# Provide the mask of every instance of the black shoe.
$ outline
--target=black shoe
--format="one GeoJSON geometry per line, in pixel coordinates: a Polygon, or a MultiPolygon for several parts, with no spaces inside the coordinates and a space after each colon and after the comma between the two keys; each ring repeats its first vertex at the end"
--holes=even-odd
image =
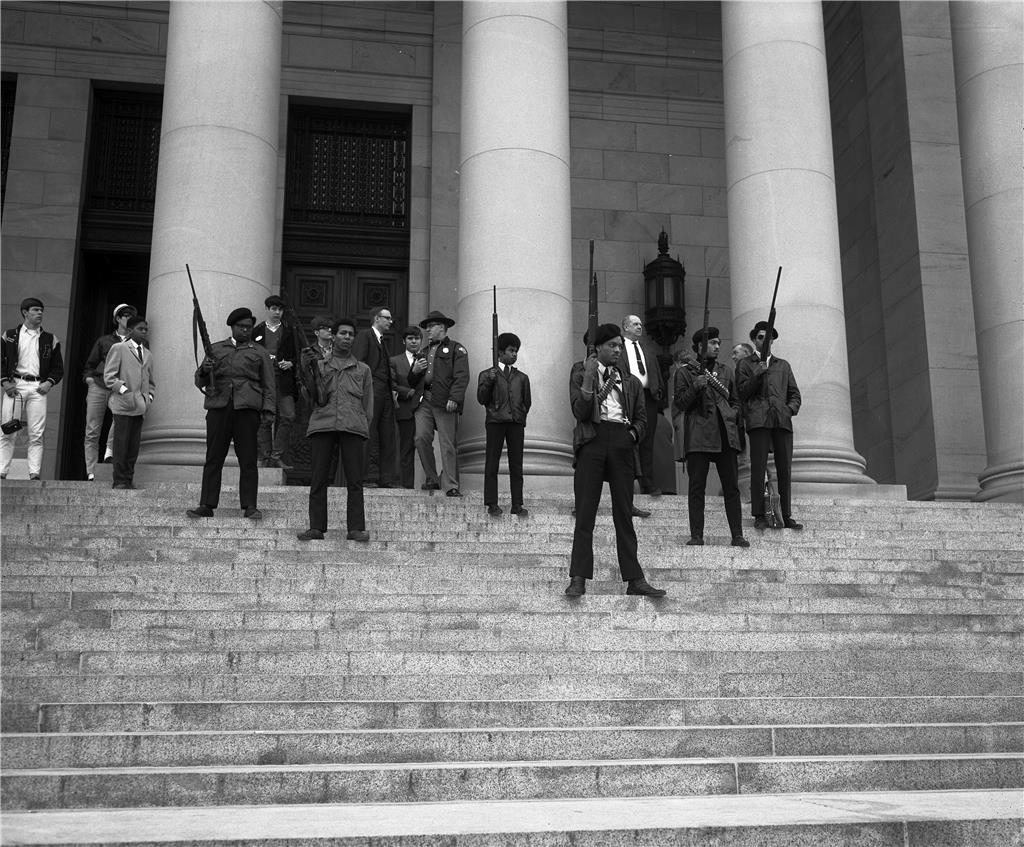
{"type": "Polygon", "coordinates": [[[194,509],[190,509],[186,513],[189,518],[200,518],[213,517],[214,513],[213,509],[211,507],[204,505],[200,505],[194,509]]]}
{"type": "Polygon", "coordinates": [[[629,580],[626,591],[626,595],[635,595],[655,597],[664,597],[668,593],[664,590],[655,588],[648,583],[644,577],[629,580]]]}
{"type": "Polygon", "coordinates": [[[440,491],[440,487],[439,483],[433,482],[426,482],[421,485],[421,490],[428,491],[436,490],[440,491]]]}
{"type": "Polygon", "coordinates": [[[762,515],[760,516],[755,516],[754,525],[754,529],[759,530],[764,530],[768,528],[768,522],[766,518],[762,515]]]}
{"type": "Polygon", "coordinates": [[[657,487],[650,487],[645,493],[651,496],[656,497],[660,497],[662,494],[662,490],[657,487]]]}
{"type": "Polygon", "coordinates": [[[503,513],[502,509],[496,505],[487,505],[487,511],[490,516],[501,516],[503,513]]]}
{"type": "Polygon", "coordinates": [[[523,519],[529,515],[529,511],[525,507],[521,506],[513,506],[510,510],[510,514],[516,515],[523,519]]]}
{"type": "Polygon", "coordinates": [[[640,509],[634,505],[631,508],[631,515],[634,517],[644,518],[648,518],[651,516],[651,512],[647,510],[640,509]]]}
{"type": "Polygon", "coordinates": [[[367,542],[371,539],[368,531],[362,530],[356,531],[349,531],[346,536],[347,540],[362,542],[367,542]]]}
{"type": "Polygon", "coordinates": [[[30,474],[29,477],[30,480],[39,481],[40,479],[40,475],[38,474],[30,474]]]}
{"type": "Polygon", "coordinates": [[[737,535],[732,537],[731,546],[735,547],[748,548],[750,547],[750,543],[741,535],[737,535]]]}
{"type": "Polygon", "coordinates": [[[128,484],[120,483],[118,484],[113,484],[111,489],[124,490],[128,490],[132,487],[128,484]]]}
{"type": "Polygon", "coordinates": [[[791,518],[785,518],[783,524],[785,528],[795,530],[802,530],[804,525],[796,521],[791,518]]]}
{"type": "Polygon", "coordinates": [[[447,490],[446,495],[447,497],[456,498],[460,498],[463,496],[459,490],[454,488],[447,490]]]}
{"type": "Polygon", "coordinates": [[[311,528],[301,533],[297,534],[297,538],[303,541],[316,540],[320,540],[324,539],[324,532],[311,528]]]}
{"type": "Polygon", "coordinates": [[[584,577],[574,577],[576,576],[570,578],[570,583],[564,592],[567,596],[576,597],[584,595],[586,592],[586,581],[584,577]]]}
{"type": "Polygon", "coordinates": [[[571,517],[575,518],[576,516],[576,509],[574,506],[571,510],[571,517]]]}
{"type": "Polygon", "coordinates": [[[268,468],[277,468],[287,470],[293,469],[293,465],[286,463],[284,459],[279,457],[272,457],[264,462],[264,466],[268,468]]]}
{"type": "Polygon", "coordinates": [[[262,512],[258,508],[250,507],[243,510],[243,517],[253,520],[261,520],[263,517],[262,512]]]}
{"type": "Polygon", "coordinates": [[[693,536],[686,542],[686,546],[704,546],[705,542],[703,536],[693,536]]]}

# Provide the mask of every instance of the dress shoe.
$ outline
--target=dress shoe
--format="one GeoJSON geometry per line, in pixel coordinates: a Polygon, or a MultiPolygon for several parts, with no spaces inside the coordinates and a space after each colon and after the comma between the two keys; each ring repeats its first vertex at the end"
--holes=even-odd
{"type": "Polygon", "coordinates": [[[194,509],[190,509],[186,513],[189,518],[198,518],[213,517],[214,513],[213,509],[211,507],[204,505],[200,505],[194,509]]]}
{"type": "Polygon", "coordinates": [[[737,535],[732,537],[731,546],[735,547],[746,548],[750,548],[750,543],[741,535],[737,535]]]}
{"type": "Polygon", "coordinates": [[[767,519],[763,516],[755,516],[754,525],[754,529],[759,530],[764,530],[768,528],[768,524],[767,519]]]}
{"type": "Polygon", "coordinates": [[[128,490],[132,487],[130,485],[122,483],[112,485],[112,489],[123,490],[128,490]]]}
{"type": "Polygon", "coordinates": [[[244,510],[243,517],[253,520],[261,520],[263,517],[262,512],[257,508],[253,507],[249,507],[244,510]]]}
{"type": "Polygon", "coordinates": [[[421,490],[429,491],[436,490],[440,491],[440,487],[439,483],[433,482],[426,482],[421,485],[421,490]]]}
{"type": "Polygon", "coordinates": [[[577,577],[575,576],[570,578],[570,583],[564,592],[567,596],[576,597],[584,595],[586,592],[586,581],[584,577],[577,577]]]}
{"type": "Polygon", "coordinates": [[[502,510],[499,506],[495,505],[487,505],[487,511],[490,516],[499,516],[503,514],[502,510]]]}
{"type": "Polygon", "coordinates": [[[686,546],[704,546],[705,542],[703,536],[693,536],[686,542],[686,546]]]}
{"type": "Polygon", "coordinates": [[[446,494],[447,497],[456,498],[460,498],[464,495],[457,489],[453,488],[447,491],[446,494]]]}
{"type": "Polygon", "coordinates": [[[105,464],[109,464],[113,462],[113,454],[111,453],[105,455],[102,461],[105,464]]]}
{"type": "Polygon", "coordinates": [[[513,506],[510,511],[511,514],[516,515],[521,518],[525,518],[529,515],[529,511],[525,507],[521,506],[513,506]]]}
{"type": "Polygon", "coordinates": [[[320,540],[324,539],[324,532],[311,528],[301,533],[297,534],[297,538],[303,541],[316,540],[320,540]]]}
{"type": "Polygon", "coordinates": [[[87,474],[86,481],[90,481],[90,482],[95,480],[95,478],[94,474],[90,473],[91,474],[87,474]]]}
{"type": "Polygon", "coordinates": [[[277,468],[287,470],[293,469],[293,465],[286,463],[282,458],[276,457],[272,457],[266,461],[264,466],[268,468],[277,468]]]}
{"type": "Polygon", "coordinates": [[[650,496],[658,497],[662,495],[662,490],[657,487],[651,487],[642,492],[650,496]]]}
{"type": "Polygon", "coordinates": [[[362,530],[356,531],[349,531],[346,536],[348,540],[360,542],[367,542],[371,539],[368,531],[362,530]]]}
{"type": "Polygon", "coordinates": [[[640,509],[634,505],[631,508],[631,515],[634,517],[644,518],[648,518],[651,516],[651,512],[647,510],[640,509]]]}
{"type": "Polygon", "coordinates": [[[802,530],[804,525],[796,521],[791,518],[785,518],[783,523],[785,528],[795,530],[802,530]]]}
{"type": "Polygon", "coordinates": [[[38,474],[30,474],[28,479],[38,481],[40,480],[40,475],[38,474]]]}
{"type": "Polygon", "coordinates": [[[668,593],[664,590],[655,588],[648,583],[644,577],[629,580],[626,591],[626,595],[635,595],[655,597],[664,597],[668,593]]]}

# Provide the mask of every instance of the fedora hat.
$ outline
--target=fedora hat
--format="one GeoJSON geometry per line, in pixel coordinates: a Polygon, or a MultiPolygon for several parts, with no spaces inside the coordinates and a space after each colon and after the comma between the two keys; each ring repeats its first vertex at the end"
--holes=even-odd
{"type": "Polygon", "coordinates": [[[434,310],[428,313],[427,317],[420,321],[419,326],[425,330],[431,323],[443,323],[447,329],[455,325],[455,321],[449,318],[439,311],[434,310]]]}

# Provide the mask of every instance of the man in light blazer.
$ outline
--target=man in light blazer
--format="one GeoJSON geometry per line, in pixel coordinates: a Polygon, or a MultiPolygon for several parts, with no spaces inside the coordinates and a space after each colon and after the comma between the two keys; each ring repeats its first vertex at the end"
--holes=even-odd
{"type": "Polygon", "coordinates": [[[110,390],[108,405],[115,419],[113,453],[113,489],[133,489],[134,470],[139,451],[143,419],[154,399],[155,383],[153,379],[152,353],[143,344],[148,335],[148,324],[143,316],[133,316],[127,321],[128,339],[113,345],[108,352],[104,368],[104,383],[110,390]]]}

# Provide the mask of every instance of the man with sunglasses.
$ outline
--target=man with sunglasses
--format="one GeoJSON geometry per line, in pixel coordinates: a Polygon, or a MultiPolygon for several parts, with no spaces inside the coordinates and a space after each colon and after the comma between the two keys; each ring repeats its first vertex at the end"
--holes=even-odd
{"type": "MultiPolygon", "coordinates": [[[[791,471],[793,447],[793,433],[792,418],[796,416],[801,406],[801,395],[789,363],[775,355],[773,347],[766,362],[761,355],[768,330],[768,321],[759,321],[749,334],[757,352],[737,364],[737,387],[743,406],[743,414],[750,451],[752,513],[755,529],[766,530],[764,485],[769,449],[774,453],[780,501],[785,529],[801,530],[803,526],[791,517],[791,471]]],[[[773,328],[772,340],[778,339],[778,332],[773,328]]]]}

